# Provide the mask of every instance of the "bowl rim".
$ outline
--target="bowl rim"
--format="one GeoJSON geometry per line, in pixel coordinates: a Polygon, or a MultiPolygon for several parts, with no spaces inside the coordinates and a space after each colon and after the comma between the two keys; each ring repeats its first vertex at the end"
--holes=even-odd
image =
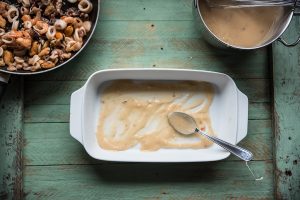
{"type": "Polygon", "coordinates": [[[194,0],[194,9],[196,9],[199,17],[205,28],[205,29],[213,38],[224,46],[228,47],[229,48],[241,50],[253,50],[261,48],[266,46],[272,43],[282,36],[281,35],[285,32],[285,31],[289,25],[294,15],[294,11],[295,12],[293,8],[291,8],[286,24],[284,25],[282,29],[279,33],[277,37],[275,37],[272,39],[259,45],[252,47],[242,47],[230,44],[225,42],[215,35],[209,28],[202,16],[200,9],[199,2],[201,0],[194,0]]]}

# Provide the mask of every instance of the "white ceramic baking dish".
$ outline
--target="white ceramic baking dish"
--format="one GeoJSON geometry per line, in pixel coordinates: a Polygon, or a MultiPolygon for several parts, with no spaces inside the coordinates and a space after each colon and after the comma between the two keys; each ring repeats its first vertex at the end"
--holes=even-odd
{"type": "Polygon", "coordinates": [[[238,90],[233,80],[227,75],[220,73],[205,71],[173,69],[115,69],[99,71],[91,75],[83,87],[73,93],[71,97],[70,122],[70,131],[71,135],[82,144],[89,155],[96,159],[111,161],[148,162],[201,162],[221,160],[226,158],[231,154],[217,145],[213,145],[206,149],[162,149],[153,152],[141,151],[137,148],[133,148],[125,151],[112,151],[103,149],[97,144],[96,132],[98,120],[101,90],[99,89],[102,84],[107,81],[122,79],[143,80],[188,80],[209,82],[215,86],[215,95],[209,111],[213,128],[216,134],[219,138],[231,143],[235,144],[241,141],[247,135],[248,111],[248,100],[246,96],[238,90]]]}

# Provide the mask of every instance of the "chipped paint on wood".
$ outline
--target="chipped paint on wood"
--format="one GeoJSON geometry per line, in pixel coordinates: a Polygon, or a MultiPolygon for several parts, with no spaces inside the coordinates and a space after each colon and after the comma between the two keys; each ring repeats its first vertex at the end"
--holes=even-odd
{"type": "Polygon", "coordinates": [[[23,94],[22,80],[19,78],[12,78],[12,79],[6,90],[6,93],[1,101],[0,114],[0,170],[0,199],[21,199],[22,195],[22,167],[23,163],[22,162],[23,134],[22,130],[23,118],[23,94]]]}
{"type": "MultiPolygon", "coordinates": [[[[299,135],[300,127],[300,49],[299,45],[289,49],[278,42],[273,45],[273,68],[274,100],[274,111],[273,115],[274,123],[274,131],[275,177],[275,195],[277,199],[300,199],[300,133],[299,135]]],[[[284,37],[290,39],[298,37],[300,32],[300,18],[295,17],[284,37]]]]}

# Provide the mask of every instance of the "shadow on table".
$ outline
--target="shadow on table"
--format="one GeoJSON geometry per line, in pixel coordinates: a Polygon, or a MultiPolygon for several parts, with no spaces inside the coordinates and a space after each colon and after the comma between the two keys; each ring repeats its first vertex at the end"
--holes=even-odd
{"type": "Polygon", "coordinates": [[[228,176],[227,170],[220,170],[220,168],[226,167],[226,165],[222,167],[222,164],[217,162],[203,163],[140,163],[123,163],[101,162],[101,165],[93,165],[90,167],[94,170],[90,173],[92,173],[100,179],[105,182],[118,183],[145,183],[158,182],[162,183],[167,182],[194,182],[206,182],[218,179],[217,177],[221,177],[228,176]]]}

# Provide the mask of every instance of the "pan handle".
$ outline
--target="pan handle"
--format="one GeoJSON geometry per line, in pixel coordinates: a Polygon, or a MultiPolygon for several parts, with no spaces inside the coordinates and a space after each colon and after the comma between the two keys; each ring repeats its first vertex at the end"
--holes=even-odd
{"type": "Polygon", "coordinates": [[[300,15],[300,9],[299,11],[300,5],[300,0],[296,0],[294,6],[294,15],[300,15]]]}
{"type": "Polygon", "coordinates": [[[287,47],[293,47],[297,45],[300,41],[300,37],[298,37],[298,38],[295,42],[291,43],[287,42],[283,39],[280,37],[278,39],[279,43],[280,42],[287,47]]]}
{"type": "Polygon", "coordinates": [[[0,74],[0,102],[2,98],[2,97],[4,94],[10,75],[9,74],[1,73],[0,74]]]}
{"type": "MultiPolygon", "coordinates": [[[[298,45],[300,41],[300,37],[299,35],[298,39],[291,43],[286,41],[281,37],[280,36],[277,40],[283,44],[284,46],[289,47],[293,47],[297,45],[297,43],[298,45]]],[[[300,0],[296,0],[294,5],[293,12],[294,17],[295,15],[298,16],[300,15],[300,9],[299,11],[300,5],[300,0]]]]}

